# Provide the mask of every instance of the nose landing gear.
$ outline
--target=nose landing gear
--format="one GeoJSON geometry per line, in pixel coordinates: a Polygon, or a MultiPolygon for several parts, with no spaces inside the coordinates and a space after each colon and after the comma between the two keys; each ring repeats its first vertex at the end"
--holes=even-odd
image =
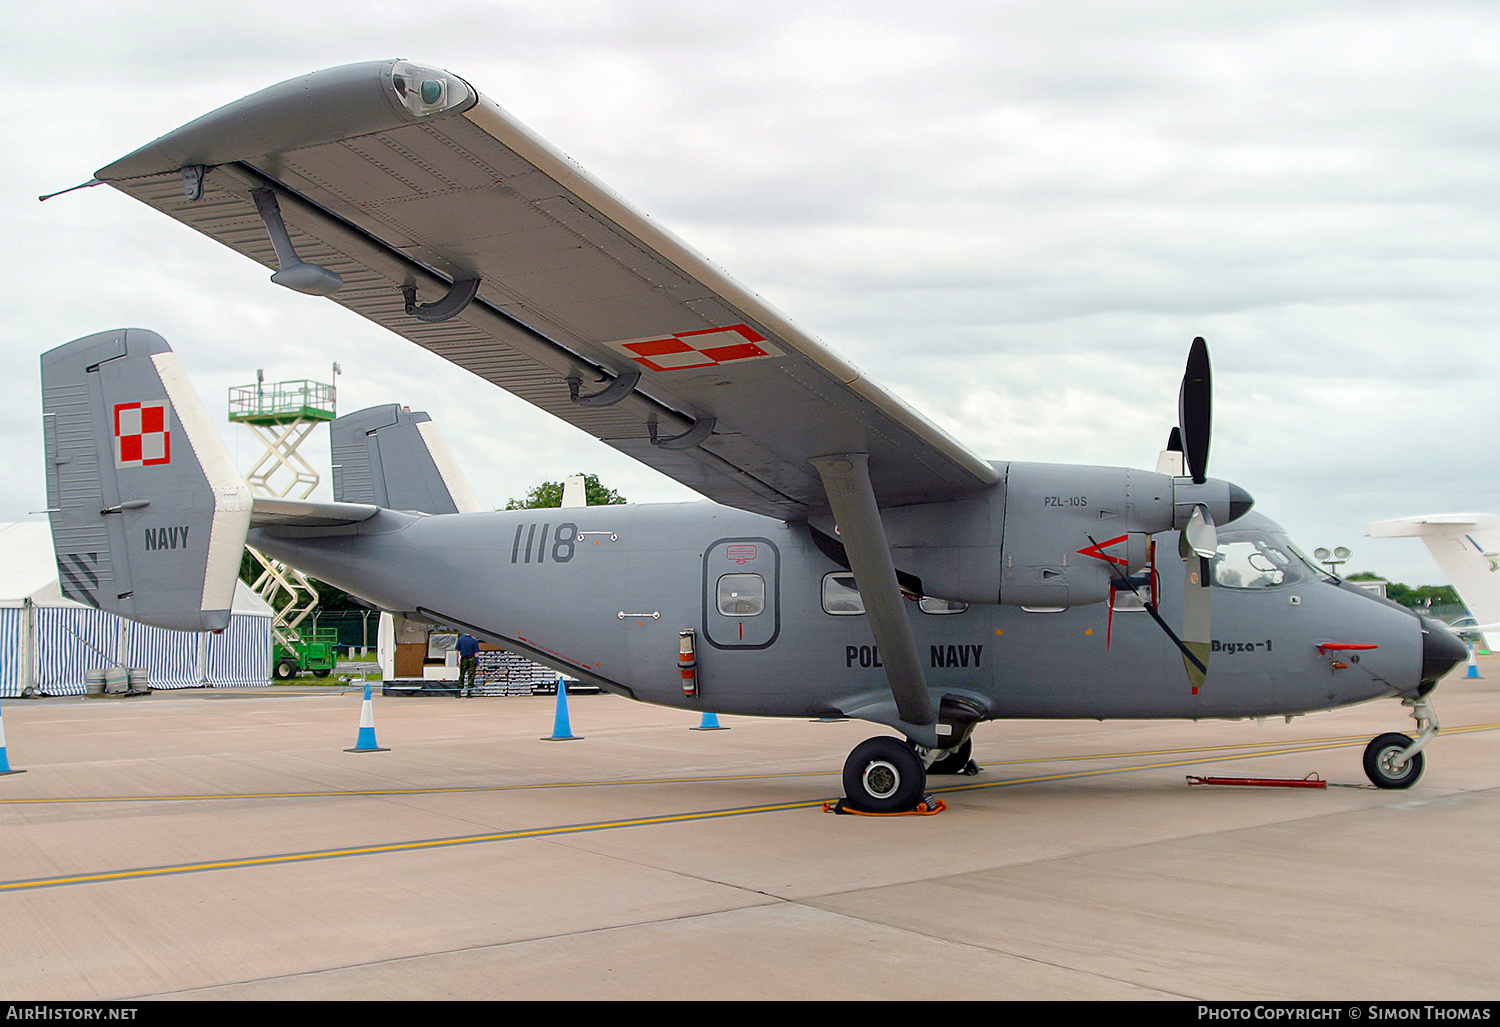
{"type": "Polygon", "coordinates": [[[1402,700],[1403,705],[1408,706],[1419,728],[1416,739],[1400,733],[1386,733],[1373,738],[1364,751],[1363,764],[1367,776],[1376,787],[1386,789],[1403,789],[1412,786],[1420,777],[1424,768],[1423,749],[1437,733],[1440,727],[1428,697],[1402,700]]]}

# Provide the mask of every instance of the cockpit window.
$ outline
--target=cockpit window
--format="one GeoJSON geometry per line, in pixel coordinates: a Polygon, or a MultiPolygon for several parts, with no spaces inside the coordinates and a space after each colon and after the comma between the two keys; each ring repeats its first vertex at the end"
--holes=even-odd
{"type": "Polygon", "coordinates": [[[1304,552],[1283,533],[1274,533],[1273,538],[1302,562],[1305,566],[1315,577],[1330,581],[1340,580],[1325,567],[1317,563],[1314,559],[1304,552]]]}
{"type": "Polygon", "coordinates": [[[1212,562],[1213,583],[1223,587],[1242,589],[1270,588],[1305,580],[1309,577],[1307,566],[1289,548],[1284,540],[1273,539],[1269,534],[1255,531],[1226,534],[1221,532],[1217,552],[1212,562]]]}

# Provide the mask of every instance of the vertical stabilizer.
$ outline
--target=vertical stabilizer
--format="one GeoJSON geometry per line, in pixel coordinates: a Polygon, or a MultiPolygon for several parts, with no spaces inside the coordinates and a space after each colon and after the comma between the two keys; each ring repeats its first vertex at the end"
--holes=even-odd
{"type": "Polygon", "coordinates": [[[217,630],[227,625],[252,505],[250,491],[165,340],[148,330],[121,329],[79,339],[45,353],[41,359],[48,507],[62,590],[70,598],[134,620],[177,630],[217,630]]]}
{"type": "Polygon", "coordinates": [[[334,499],[339,502],[368,503],[391,509],[439,514],[477,512],[483,509],[428,414],[388,404],[344,415],[331,423],[331,437],[334,499]]]}
{"type": "MultiPolygon", "coordinates": [[[[1372,523],[1369,529],[1370,537],[1421,537],[1463,602],[1480,625],[1500,625],[1500,515],[1471,513],[1418,516],[1372,523]]],[[[1500,650],[1500,630],[1484,631],[1486,641],[1492,650],[1500,650]]]]}

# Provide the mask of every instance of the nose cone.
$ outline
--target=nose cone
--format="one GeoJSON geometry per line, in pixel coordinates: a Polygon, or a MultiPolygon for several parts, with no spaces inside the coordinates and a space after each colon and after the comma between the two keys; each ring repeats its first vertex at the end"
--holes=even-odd
{"type": "Polygon", "coordinates": [[[1432,618],[1424,616],[1420,618],[1423,632],[1422,645],[1423,660],[1421,682],[1430,687],[1457,664],[1467,659],[1468,650],[1462,640],[1445,625],[1432,618]]]}

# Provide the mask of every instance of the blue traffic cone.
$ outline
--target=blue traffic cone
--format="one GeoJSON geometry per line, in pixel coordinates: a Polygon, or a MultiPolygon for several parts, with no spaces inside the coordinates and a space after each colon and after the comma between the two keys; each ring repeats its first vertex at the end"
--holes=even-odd
{"type": "Polygon", "coordinates": [[[720,725],[716,714],[711,712],[704,712],[700,725],[690,729],[693,730],[705,731],[712,730],[728,730],[728,728],[720,725]]]}
{"type": "Polygon", "coordinates": [[[557,687],[557,699],[553,735],[541,739],[551,741],[574,740],[580,737],[571,733],[567,704],[566,684],[563,678],[559,677],[557,687]]]}
{"type": "Polygon", "coordinates": [[[0,716],[0,775],[20,773],[24,773],[24,770],[14,770],[10,767],[8,759],[4,734],[3,721],[3,716],[0,716]]]}
{"type": "Polygon", "coordinates": [[[373,705],[370,685],[366,681],[361,711],[360,723],[355,747],[343,751],[350,752],[368,752],[391,751],[386,748],[379,747],[375,735],[373,705]]]}
{"type": "Polygon", "coordinates": [[[1480,678],[1474,646],[1471,641],[1468,645],[1468,666],[1466,678],[1480,678]]]}

